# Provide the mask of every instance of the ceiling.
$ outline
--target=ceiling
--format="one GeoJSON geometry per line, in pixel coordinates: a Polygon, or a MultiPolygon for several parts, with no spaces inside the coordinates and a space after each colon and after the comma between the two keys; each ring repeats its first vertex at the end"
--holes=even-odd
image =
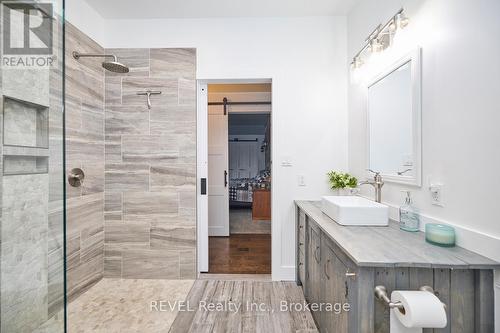
{"type": "Polygon", "coordinates": [[[165,18],[200,18],[223,17],[229,18],[234,17],[285,17],[318,16],[344,15],[360,0],[139,0],[86,0],[88,4],[96,10],[105,19],[142,19],[165,18]]]}

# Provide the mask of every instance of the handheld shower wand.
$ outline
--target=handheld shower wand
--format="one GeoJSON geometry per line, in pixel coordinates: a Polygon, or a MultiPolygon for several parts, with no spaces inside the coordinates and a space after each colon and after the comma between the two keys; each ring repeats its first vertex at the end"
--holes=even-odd
{"type": "Polygon", "coordinates": [[[152,105],[150,96],[153,95],[157,95],[161,94],[161,91],[148,91],[144,92],[137,92],[137,95],[143,95],[147,96],[147,103],[148,109],[151,109],[152,105]]]}

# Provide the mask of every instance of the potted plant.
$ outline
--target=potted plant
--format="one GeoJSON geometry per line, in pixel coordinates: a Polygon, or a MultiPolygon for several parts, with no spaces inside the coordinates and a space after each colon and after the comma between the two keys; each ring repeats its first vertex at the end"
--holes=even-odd
{"type": "Polygon", "coordinates": [[[331,189],[335,191],[337,195],[350,195],[353,193],[352,189],[356,188],[358,183],[357,178],[349,174],[344,172],[334,171],[333,170],[327,173],[328,178],[331,189]]]}

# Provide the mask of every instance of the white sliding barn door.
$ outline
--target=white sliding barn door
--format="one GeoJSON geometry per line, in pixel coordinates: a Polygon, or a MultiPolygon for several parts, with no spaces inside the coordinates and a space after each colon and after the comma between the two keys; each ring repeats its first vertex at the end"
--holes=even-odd
{"type": "Polygon", "coordinates": [[[228,188],[229,184],[228,163],[228,116],[224,115],[222,106],[208,106],[208,236],[229,236],[229,193],[228,188]]]}

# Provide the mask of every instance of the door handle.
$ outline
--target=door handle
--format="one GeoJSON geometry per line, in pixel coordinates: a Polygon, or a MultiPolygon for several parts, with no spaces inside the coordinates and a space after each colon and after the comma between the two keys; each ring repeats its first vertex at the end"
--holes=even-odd
{"type": "Polygon", "coordinates": [[[320,248],[321,247],[317,246],[314,252],[314,257],[317,263],[320,263],[320,258],[318,258],[318,255],[320,248]]]}
{"type": "Polygon", "coordinates": [[[202,178],[200,179],[201,191],[201,195],[206,195],[207,193],[207,180],[206,178],[202,178]]]}
{"type": "Polygon", "coordinates": [[[324,266],[324,273],[327,279],[330,280],[330,277],[327,272],[328,270],[328,265],[330,262],[329,258],[325,263],[324,266]]]}
{"type": "Polygon", "coordinates": [[[227,187],[228,183],[227,178],[228,173],[227,170],[224,170],[224,187],[227,187]]]}

